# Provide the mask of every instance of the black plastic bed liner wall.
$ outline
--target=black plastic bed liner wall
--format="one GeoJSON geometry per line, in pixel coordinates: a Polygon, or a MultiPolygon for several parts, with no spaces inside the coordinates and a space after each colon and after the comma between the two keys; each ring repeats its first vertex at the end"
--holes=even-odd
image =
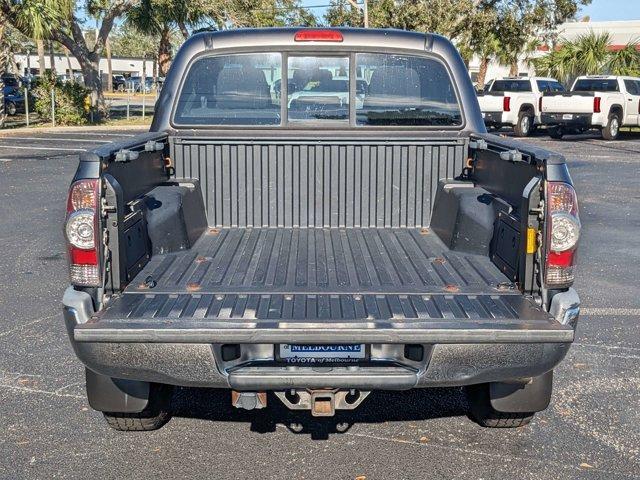
{"type": "Polygon", "coordinates": [[[507,278],[484,256],[452,252],[428,229],[209,229],[190,250],[154,256],[127,288],[126,293],[181,294],[198,293],[297,294],[422,294],[445,293],[501,294],[518,293],[504,288],[507,278]]]}

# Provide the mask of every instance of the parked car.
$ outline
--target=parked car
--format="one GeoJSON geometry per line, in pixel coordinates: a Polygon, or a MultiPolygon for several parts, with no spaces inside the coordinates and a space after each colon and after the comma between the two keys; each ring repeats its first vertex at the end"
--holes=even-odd
{"type": "Polygon", "coordinates": [[[126,78],[122,75],[117,74],[112,76],[112,82],[113,90],[121,92],[125,91],[126,87],[126,78]]]}
{"type": "Polygon", "coordinates": [[[621,127],[635,127],[640,126],[640,78],[612,76],[584,76],[576,79],[569,93],[558,92],[546,94],[542,101],[542,123],[547,125],[549,134],[554,138],[560,139],[567,133],[580,133],[592,129],[600,129],[605,140],[614,140],[618,137],[621,127]]]}
{"type": "Polygon", "coordinates": [[[492,80],[478,96],[479,101],[485,123],[490,128],[499,129],[506,126],[513,127],[516,136],[521,137],[529,136],[536,126],[541,124],[540,109],[540,101],[544,92],[564,92],[565,90],[561,83],[552,78],[532,77],[516,77],[514,78],[504,78],[492,80]]]}
{"type": "MultiPolygon", "coordinates": [[[[14,75],[7,75],[2,77],[4,105],[4,111],[10,116],[25,112],[25,102],[23,84],[20,78],[14,75]]],[[[30,96],[30,111],[32,110],[33,100],[30,96]]]]}
{"type": "MultiPolygon", "coordinates": [[[[4,97],[5,107],[5,111],[8,115],[13,116],[19,113],[25,113],[26,109],[24,91],[18,89],[14,89],[11,93],[5,94],[4,97]]],[[[30,93],[29,98],[29,111],[34,111],[35,99],[30,93]]]]}
{"type": "Polygon", "coordinates": [[[174,385],[228,389],[233,406],[245,409],[265,408],[275,397],[289,408],[321,417],[356,408],[372,391],[455,386],[467,388],[472,418],[487,427],[515,427],[527,424],[535,412],[545,410],[551,398],[553,370],[565,356],[573,340],[581,301],[572,287],[580,228],[576,195],[564,157],[541,148],[487,134],[466,65],[451,42],[440,36],[395,30],[287,28],[198,33],[183,44],[171,66],[149,132],[83,153],[68,195],[65,227],[71,282],[63,297],[65,323],[75,352],[86,367],[87,400],[117,430],[153,430],[168,421],[174,385]],[[337,103],[324,94],[314,101],[321,107],[292,118],[286,94],[276,98],[264,72],[283,72],[303,54],[310,74],[322,68],[346,73],[346,83],[331,86],[348,92],[336,115],[326,115],[337,103]],[[369,82],[361,102],[356,102],[357,89],[348,72],[356,72],[369,82]]]}
{"type": "Polygon", "coordinates": [[[10,74],[6,75],[3,75],[1,79],[3,87],[3,94],[11,93],[15,90],[18,90],[21,86],[21,82],[19,77],[15,75],[10,74]]]}

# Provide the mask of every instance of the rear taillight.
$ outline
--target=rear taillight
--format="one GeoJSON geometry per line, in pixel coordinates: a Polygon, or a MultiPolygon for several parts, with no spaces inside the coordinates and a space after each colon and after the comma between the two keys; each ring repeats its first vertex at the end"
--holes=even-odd
{"type": "Polygon", "coordinates": [[[511,98],[509,97],[504,97],[503,102],[503,110],[506,112],[510,112],[511,108],[511,98]]]}
{"type": "Polygon", "coordinates": [[[542,112],[543,106],[543,97],[541,96],[539,100],[539,111],[542,112]]]}
{"type": "Polygon", "coordinates": [[[571,286],[574,280],[574,268],[581,227],[579,216],[577,199],[575,191],[571,185],[561,182],[547,182],[547,196],[546,200],[547,216],[547,239],[545,279],[547,288],[565,288],[571,286]]]}
{"type": "Polygon", "coordinates": [[[67,204],[67,212],[65,224],[65,235],[67,240],[68,256],[70,268],[70,280],[73,285],[80,286],[100,286],[101,282],[99,266],[99,219],[98,214],[99,184],[98,180],[81,180],[73,183],[70,188],[67,204]]]}
{"type": "Polygon", "coordinates": [[[595,97],[594,100],[594,113],[601,113],[601,97],[595,97]]]}

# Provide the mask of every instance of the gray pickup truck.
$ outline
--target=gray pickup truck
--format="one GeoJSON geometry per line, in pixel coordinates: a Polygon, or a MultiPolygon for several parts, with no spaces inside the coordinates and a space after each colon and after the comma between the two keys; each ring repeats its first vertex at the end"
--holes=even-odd
{"type": "Polygon", "coordinates": [[[83,153],[69,193],[65,227],[72,281],[63,298],[65,323],[76,354],[86,367],[87,400],[117,430],[152,430],[168,421],[174,386],[228,388],[233,406],[256,410],[279,398],[289,409],[308,410],[315,416],[330,416],[340,409],[354,409],[373,391],[452,386],[467,386],[471,418],[486,427],[522,426],[550,403],[553,370],[566,354],[574,338],[580,301],[572,286],[580,225],[576,196],[564,158],[551,152],[487,134],[474,90],[463,61],[452,44],[441,36],[390,30],[336,29],[267,29],[199,33],[186,42],[177,55],[161,92],[150,132],[83,153]]]}

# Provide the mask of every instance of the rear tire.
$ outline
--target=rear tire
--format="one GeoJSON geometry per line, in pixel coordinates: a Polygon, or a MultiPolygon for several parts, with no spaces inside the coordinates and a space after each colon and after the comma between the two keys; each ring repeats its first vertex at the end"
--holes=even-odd
{"type": "Polygon", "coordinates": [[[517,123],[514,127],[514,132],[517,137],[528,137],[531,133],[533,125],[534,119],[529,112],[524,111],[519,114],[517,123]]]}
{"type": "Polygon", "coordinates": [[[17,107],[15,103],[10,101],[6,103],[6,111],[9,116],[13,116],[16,115],[17,111],[17,107]]]}
{"type": "Polygon", "coordinates": [[[618,138],[620,131],[620,119],[617,114],[610,115],[606,126],[602,130],[602,137],[606,140],[615,140],[618,138]]]}
{"type": "Polygon", "coordinates": [[[529,424],[534,416],[536,412],[501,412],[496,410],[491,406],[489,398],[489,384],[485,384],[473,385],[466,388],[467,396],[470,406],[470,418],[481,426],[488,428],[515,428],[524,426],[529,424]]]}
{"type": "Polygon", "coordinates": [[[562,127],[549,127],[547,130],[550,137],[557,140],[561,140],[563,138],[564,134],[562,127]]]}
{"type": "Polygon", "coordinates": [[[173,390],[173,386],[161,384],[151,384],[149,395],[149,404],[142,412],[136,413],[110,412],[103,412],[104,417],[109,426],[114,429],[120,431],[151,431],[159,429],[171,419],[171,411],[170,409],[173,390]]]}

